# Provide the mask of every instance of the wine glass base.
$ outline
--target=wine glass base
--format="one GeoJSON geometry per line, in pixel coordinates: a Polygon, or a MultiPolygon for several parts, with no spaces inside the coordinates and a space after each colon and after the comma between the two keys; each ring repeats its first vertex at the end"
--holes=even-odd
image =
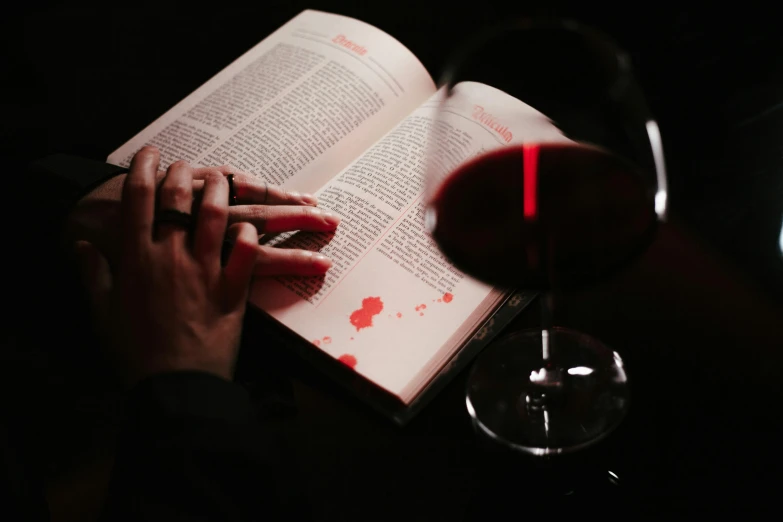
{"type": "Polygon", "coordinates": [[[597,340],[585,334],[564,328],[553,328],[547,331],[525,330],[507,335],[486,348],[474,363],[467,385],[466,404],[475,428],[494,442],[511,449],[538,456],[551,456],[568,453],[588,447],[604,438],[616,428],[625,416],[629,405],[629,390],[622,360],[618,354],[597,340]]]}

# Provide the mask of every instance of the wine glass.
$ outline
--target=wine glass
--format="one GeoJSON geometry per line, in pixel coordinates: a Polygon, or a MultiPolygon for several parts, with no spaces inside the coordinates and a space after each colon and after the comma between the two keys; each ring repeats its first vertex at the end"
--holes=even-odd
{"type": "Polygon", "coordinates": [[[610,277],[645,250],[666,214],[666,174],[659,130],[632,75],[629,56],[605,35],[573,21],[523,19],[492,28],[469,40],[447,63],[438,97],[431,104],[426,167],[426,227],[444,254],[461,270],[482,281],[498,286],[540,290],[542,321],[540,329],[511,333],[489,345],[474,362],[467,388],[466,405],[475,427],[491,439],[528,455],[550,456],[568,453],[593,445],[617,427],[629,408],[628,380],[621,356],[597,339],[577,331],[552,325],[551,314],[554,295],[610,277]]]}

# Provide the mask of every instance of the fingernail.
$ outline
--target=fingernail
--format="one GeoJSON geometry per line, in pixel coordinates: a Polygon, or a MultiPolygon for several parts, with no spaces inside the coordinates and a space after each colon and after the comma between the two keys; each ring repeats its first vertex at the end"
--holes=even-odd
{"type": "Polygon", "coordinates": [[[340,217],[336,215],[329,211],[321,210],[325,222],[329,225],[335,227],[340,223],[340,217]]]}
{"type": "Polygon", "coordinates": [[[295,199],[300,199],[301,197],[300,193],[297,191],[289,191],[288,194],[290,198],[295,199]]]}
{"type": "Polygon", "coordinates": [[[329,258],[322,254],[315,254],[313,257],[313,265],[319,269],[323,270],[327,270],[332,266],[332,262],[329,258]]]}
{"type": "Polygon", "coordinates": [[[317,198],[315,198],[315,196],[306,193],[301,195],[301,200],[308,205],[317,206],[318,202],[317,198]]]}

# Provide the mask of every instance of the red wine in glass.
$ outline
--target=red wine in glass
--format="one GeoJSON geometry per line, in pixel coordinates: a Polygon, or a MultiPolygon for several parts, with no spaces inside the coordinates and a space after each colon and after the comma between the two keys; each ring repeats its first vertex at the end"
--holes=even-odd
{"type": "Polygon", "coordinates": [[[645,248],[655,229],[657,221],[643,177],[631,163],[597,147],[574,143],[534,143],[494,150],[464,164],[447,178],[431,200],[431,230],[442,251],[461,269],[482,280],[493,283],[542,290],[570,288],[590,283],[611,274],[645,248]]]}

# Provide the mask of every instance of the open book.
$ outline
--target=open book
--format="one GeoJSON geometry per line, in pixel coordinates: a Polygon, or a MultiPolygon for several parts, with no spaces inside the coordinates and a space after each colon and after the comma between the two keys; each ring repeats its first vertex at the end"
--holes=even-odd
{"type": "MultiPolygon", "coordinates": [[[[199,165],[229,164],[284,188],[316,194],[320,204],[343,217],[335,234],[296,233],[272,237],[270,244],[321,251],[335,263],[325,277],[305,278],[278,277],[256,281],[249,302],[329,356],[407,406],[416,402],[438,377],[446,372],[471,341],[486,341],[486,330],[476,335],[511,294],[506,290],[489,287],[466,276],[445,260],[424,229],[424,188],[425,150],[439,96],[433,80],[416,57],[395,39],[368,24],[343,16],[306,10],[243,55],[109,156],[108,162],[126,167],[134,153],[148,142],[160,148],[162,168],[180,158],[199,165]]],[[[465,82],[448,110],[449,119],[441,120],[442,132],[448,133],[450,148],[439,152],[444,169],[477,154],[494,143],[513,143],[549,132],[551,140],[563,138],[541,113],[490,86],[465,82]]],[[[510,301],[518,311],[527,304],[533,295],[521,293],[510,301]]]]}

